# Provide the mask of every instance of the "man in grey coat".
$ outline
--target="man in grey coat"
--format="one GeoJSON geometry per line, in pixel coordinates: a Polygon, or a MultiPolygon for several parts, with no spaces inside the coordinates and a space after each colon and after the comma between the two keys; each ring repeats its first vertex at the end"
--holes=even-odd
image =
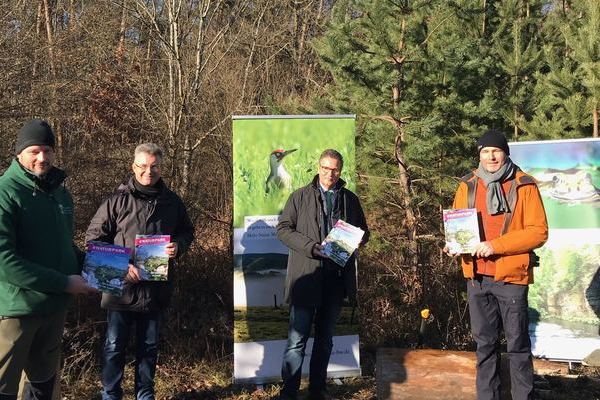
{"type": "Polygon", "coordinates": [[[344,187],[345,183],[340,177],[343,165],[343,156],[334,149],[327,149],[320,155],[318,173],[308,185],[292,193],[285,206],[277,227],[278,237],[289,249],[289,253],[285,292],[286,302],[290,303],[290,319],[287,346],[284,353],[282,369],[283,386],[279,398],[283,400],[295,399],[300,385],[302,367],[306,345],[314,321],[315,327],[314,341],[309,374],[309,399],[322,400],[331,398],[326,391],[327,368],[333,345],[332,340],[336,321],[339,315],[344,297],[353,303],[356,299],[356,256],[352,256],[344,267],[340,267],[322,253],[322,242],[336,222],[340,219],[364,230],[363,244],[367,242],[369,233],[364,214],[357,196],[344,187]]]}

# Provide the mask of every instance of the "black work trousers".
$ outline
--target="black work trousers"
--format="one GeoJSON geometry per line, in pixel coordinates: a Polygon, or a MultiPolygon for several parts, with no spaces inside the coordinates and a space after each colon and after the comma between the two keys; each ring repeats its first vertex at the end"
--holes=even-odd
{"type": "Polygon", "coordinates": [[[528,330],[528,286],[494,281],[493,277],[479,276],[475,279],[467,281],[467,287],[472,333],[477,346],[477,372],[476,383],[478,400],[500,400],[500,334],[503,329],[506,338],[510,369],[512,400],[532,400],[534,395],[533,384],[533,369],[531,349],[531,343],[528,330]]]}

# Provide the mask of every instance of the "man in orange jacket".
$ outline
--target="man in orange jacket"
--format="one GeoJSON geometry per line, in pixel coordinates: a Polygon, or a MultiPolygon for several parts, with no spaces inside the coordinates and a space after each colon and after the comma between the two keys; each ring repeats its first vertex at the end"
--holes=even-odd
{"type": "MultiPolygon", "coordinates": [[[[509,148],[506,138],[502,133],[492,130],[487,132],[476,142],[480,160],[478,168],[463,178],[456,193],[453,209],[476,208],[480,219],[481,241],[472,253],[460,256],[464,276],[468,278],[467,287],[472,333],[477,345],[477,374],[476,383],[478,400],[500,400],[500,357],[499,340],[502,327],[506,338],[511,374],[511,391],[513,400],[530,400],[534,397],[531,345],[528,329],[528,284],[533,283],[533,268],[537,263],[537,257],[532,250],[541,246],[546,241],[548,234],[547,222],[544,207],[534,178],[522,172],[509,158],[509,148]]],[[[446,246],[445,251],[453,256],[449,251],[446,246]]]]}

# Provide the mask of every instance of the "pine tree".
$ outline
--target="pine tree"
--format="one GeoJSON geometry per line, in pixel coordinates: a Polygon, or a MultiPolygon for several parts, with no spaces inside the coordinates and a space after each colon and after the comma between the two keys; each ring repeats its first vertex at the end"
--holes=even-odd
{"type": "Polygon", "coordinates": [[[596,39],[600,28],[600,3],[593,0],[575,0],[566,8],[555,7],[549,10],[544,29],[544,54],[545,68],[537,74],[537,82],[534,91],[538,101],[535,107],[535,112],[530,121],[525,123],[525,130],[535,138],[573,138],[598,135],[598,123],[600,67],[599,59],[600,51],[600,42],[596,39]]]}
{"type": "Polygon", "coordinates": [[[600,41],[598,37],[600,30],[600,3],[596,0],[582,0],[575,2],[573,11],[578,13],[578,17],[573,24],[564,29],[563,33],[565,37],[566,44],[569,51],[568,55],[577,65],[574,71],[579,80],[582,87],[582,96],[588,100],[585,103],[585,107],[592,119],[593,128],[592,137],[598,137],[598,122],[600,106],[600,41]]]}
{"type": "Polygon", "coordinates": [[[538,32],[542,19],[542,2],[534,0],[509,0],[495,3],[493,18],[493,26],[494,30],[491,34],[488,52],[497,61],[499,67],[498,76],[495,80],[497,87],[493,95],[502,101],[502,113],[505,120],[511,122],[513,133],[513,140],[518,140],[523,122],[527,116],[533,113],[532,109],[537,99],[532,94],[535,82],[534,75],[539,69],[542,64],[542,53],[538,46],[539,36],[538,32]]]}

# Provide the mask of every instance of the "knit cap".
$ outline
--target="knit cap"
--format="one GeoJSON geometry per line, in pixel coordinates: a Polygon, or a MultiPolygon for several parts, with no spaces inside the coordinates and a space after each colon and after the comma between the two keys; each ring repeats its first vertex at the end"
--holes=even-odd
{"type": "Polygon", "coordinates": [[[483,134],[483,135],[477,142],[477,150],[479,155],[483,147],[493,147],[501,149],[508,155],[510,154],[508,143],[506,138],[504,134],[498,131],[494,130],[489,130],[483,134]]]}
{"type": "Polygon", "coordinates": [[[39,119],[34,119],[22,125],[24,126],[19,130],[15,148],[16,155],[18,154],[27,147],[37,145],[46,145],[54,148],[55,144],[55,135],[50,125],[46,121],[39,119]]]}

